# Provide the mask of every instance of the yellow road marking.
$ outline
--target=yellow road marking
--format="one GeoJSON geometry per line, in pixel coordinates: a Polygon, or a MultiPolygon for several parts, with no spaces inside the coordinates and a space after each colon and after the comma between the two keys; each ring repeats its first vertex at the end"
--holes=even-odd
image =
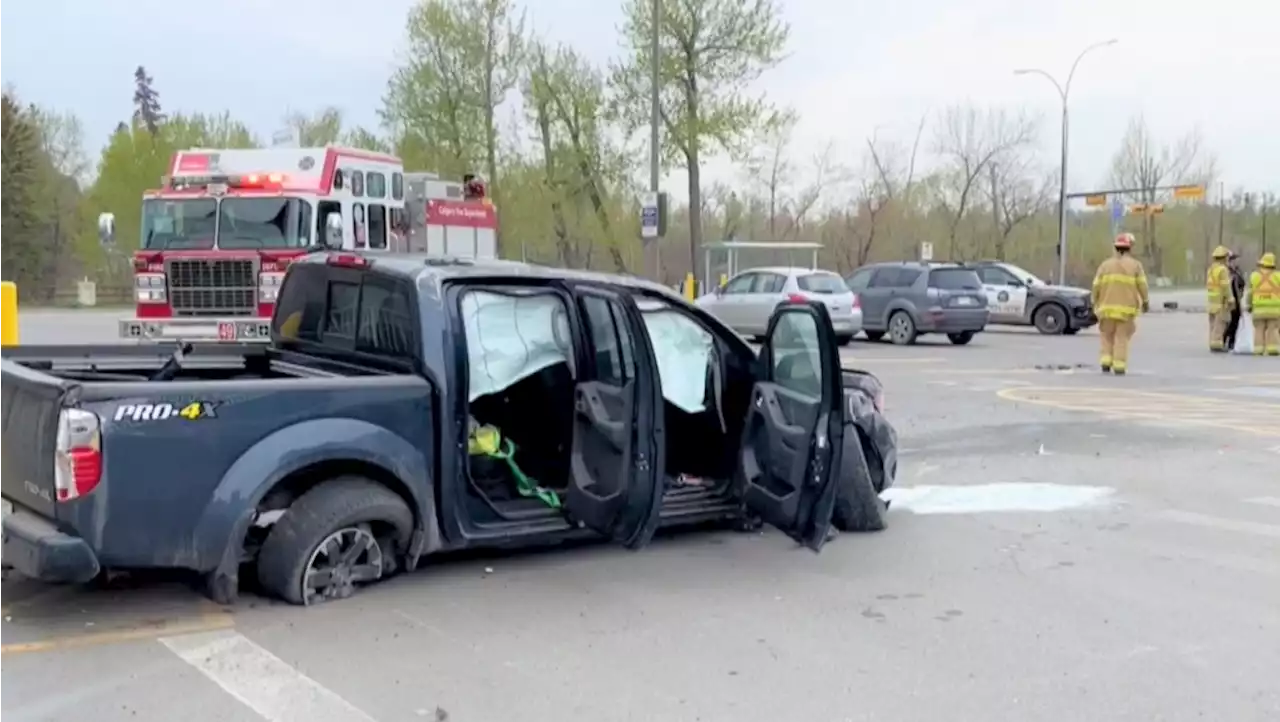
{"type": "Polygon", "coordinates": [[[1097,413],[1110,418],[1138,419],[1164,423],[1179,423],[1219,428],[1265,436],[1280,437],[1280,404],[1275,404],[1191,396],[1170,393],[1102,388],[1011,387],[996,391],[998,397],[1008,401],[1030,403],[1064,410],[1097,413]],[[1134,403],[1132,408],[1121,407],[1126,401],[1134,403]]]}
{"type": "MultiPolygon", "coordinates": [[[[154,639],[163,636],[179,636],[230,628],[234,626],[234,619],[230,613],[219,609],[219,611],[208,611],[189,621],[162,621],[113,630],[80,635],[69,635],[25,642],[0,645],[0,655],[6,656],[72,649],[154,639]]],[[[204,606],[212,607],[211,603],[204,606]]]]}
{"type": "Polygon", "coordinates": [[[152,625],[80,635],[71,635],[27,642],[0,645],[0,653],[4,656],[97,646],[152,639],[162,636],[176,636],[229,628],[235,624],[228,614],[210,614],[201,616],[193,622],[166,622],[152,625]]]}

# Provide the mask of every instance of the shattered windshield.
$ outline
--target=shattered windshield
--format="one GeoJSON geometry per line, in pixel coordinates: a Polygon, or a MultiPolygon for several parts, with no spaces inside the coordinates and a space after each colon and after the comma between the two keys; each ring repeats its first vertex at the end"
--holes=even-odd
{"type": "Polygon", "coordinates": [[[210,249],[214,247],[217,204],[215,199],[200,198],[175,200],[163,199],[147,199],[143,205],[141,248],[151,250],[210,249]]]}

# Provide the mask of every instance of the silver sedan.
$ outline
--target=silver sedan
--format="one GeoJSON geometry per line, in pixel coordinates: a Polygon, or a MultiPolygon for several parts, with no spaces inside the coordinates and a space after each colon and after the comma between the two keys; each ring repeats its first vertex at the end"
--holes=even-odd
{"type": "Polygon", "coordinates": [[[745,337],[764,336],[771,315],[778,305],[790,301],[818,301],[826,305],[840,344],[848,343],[862,328],[862,312],[857,295],[850,291],[841,276],[828,271],[788,267],[768,267],[751,269],[740,273],[712,292],[697,298],[694,302],[745,337]]]}

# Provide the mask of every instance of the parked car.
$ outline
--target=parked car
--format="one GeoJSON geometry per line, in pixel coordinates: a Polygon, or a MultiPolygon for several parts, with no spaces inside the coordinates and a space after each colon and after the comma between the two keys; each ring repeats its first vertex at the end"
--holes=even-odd
{"type": "Polygon", "coordinates": [[[759,355],[726,325],[659,285],[638,279],[493,261],[466,261],[332,252],[313,254],[291,265],[282,284],[267,344],[24,346],[3,348],[3,560],[23,575],[52,582],[85,582],[106,569],[177,567],[203,574],[211,597],[224,604],[236,598],[241,568],[252,569],[263,589],[292,603],[310,604],[348,596],[358,587],[413,567],[425,555],[469,547],[535,545],[594,534],[636,549],[648,543],[658,527],[752,518],[772,524],[811,549],[822,549],[831,528],[868,532],[885,526],[880,494],[896,471],[896,435],[883,415],[883,389],[873,375],[841,368],[828,307],[814,302],[787,303],[772,312],[759,355]]]}
{"type": "Polygon", "coordinates": [[[956,264],[934,264],[915,262],[887,262],[873,264],[860,268],[847,278],[846,284],[861,300],[864,330],[869,340],[877,341],[887,334],[894,344],[913,344],[921,334],[944,333],[954,345],[968,344],[988,323],[990,313],[982,285],[975,271],[956,264]]]}
{"type": "Polygon", "coordinates": [[[829,271],[787,267],[756,268],[739,273],[717,289],[696,299],[695,304],[748,338],[764,336],[771,315],[779,306],[796,301],[815,301],[824,305],[830,314],[838,345],[845,345],[862,329],[863,317],[858,296],[850,291],[840,276],[829,271]]]}
{"type": "Polygon", "coordinates": [[[998,261],[980,261],[966,264],[977,272],[982,282],[991,312],[990,323],[1007,325],[1034,326],[1041,334],[1053,335],[1062,334],[1071,335],[1097,324],[1098,320],[1092,306],[1090,289],[1049,284],[1032,273],[1015,265],[998,261]]]}

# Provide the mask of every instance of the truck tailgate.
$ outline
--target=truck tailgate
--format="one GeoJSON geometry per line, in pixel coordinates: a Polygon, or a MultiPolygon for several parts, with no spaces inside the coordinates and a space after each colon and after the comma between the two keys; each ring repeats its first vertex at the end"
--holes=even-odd
{"type": "Polygon", "coordinates": [[[74,383],[33,370],[4,358],[0,363],[0,379],[3,385],[3,399],[0,411],[0,431],[4,452],[0,457],[0,484],[5,499],[51,518],[56,516],[55,460],[58,420],[63,400],[74,383]]]}

